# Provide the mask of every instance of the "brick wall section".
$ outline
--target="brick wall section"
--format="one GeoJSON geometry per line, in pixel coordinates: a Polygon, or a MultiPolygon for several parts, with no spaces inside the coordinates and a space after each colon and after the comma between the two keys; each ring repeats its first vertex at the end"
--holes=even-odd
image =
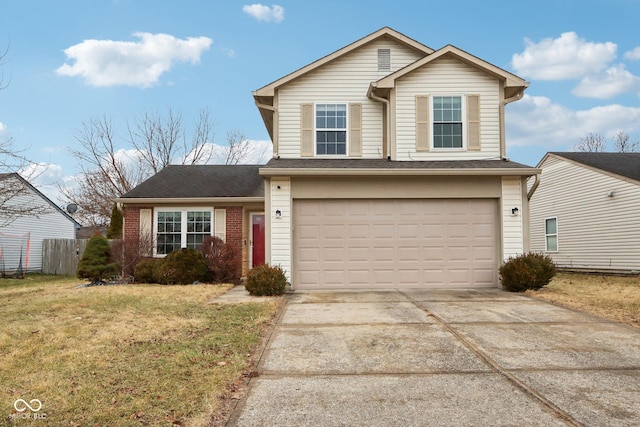
{"type": "Polygon", "coordinates": [[[242,232],[243,228],[243,207],[239,206],[230,206],[224,207],[226,210],[226,242],[235,248],[239,255],[238,272],[243,270],[242,266],[243,252],[244,247],[243,242],[243,236],[242,232]]]}
{"type": "Polygon", "coordinates": [[[124,207],[124,220],[123,237],[126,239],[130,239],[137,238],[139,234],[140,228],[140,207],[124,207]]]}

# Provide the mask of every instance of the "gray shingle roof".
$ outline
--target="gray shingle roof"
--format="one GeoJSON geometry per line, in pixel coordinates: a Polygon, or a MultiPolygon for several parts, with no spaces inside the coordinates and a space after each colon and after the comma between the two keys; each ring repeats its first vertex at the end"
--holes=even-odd
{"type": "Polygon", "coordinates": [[[640,181],[640,153],[614,153],[592,152],[551,152],[551,154],[571,160],[589,166],[632,179],[640,181]]]}
{"type": "Polygon", "coordinates": [[[290,159],[284,159],[273,159],[260,168],[266,169],[275,168],[291,168],[346,169],[498,169],[505,168],[509,169],[530,168],[532,167],[511,161],[498,159],[492,160],[472,160],[450,161],[392,161],[384,159],[326,159],[316,158],[302,159],[298,158],[290,159]]]}
{"type": "Polygon", "coordinates": [[[120,198],[210,198],[235,197],[264,197],[264,180],[258,171],[261,165],[169,165],[156,174],[140,184],[120,198]]]}

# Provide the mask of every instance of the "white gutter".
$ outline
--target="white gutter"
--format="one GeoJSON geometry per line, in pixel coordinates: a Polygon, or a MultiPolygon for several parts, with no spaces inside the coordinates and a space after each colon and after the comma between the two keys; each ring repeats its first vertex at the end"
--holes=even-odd
{"type": "Polygon", "coordinates": [[[191,198],[185,197],[180,198],[117,198],[116,201],[123,204],[198,204],[225,203],[229,204],[238,203],[243,203],[264,202],[264,197],[195,197],[191,198]]]}
{"type": "Polygon", "coordinates": [[[263,176],[324,176],[328,175],[351,176],[375,175],[396,176],[458,176],[462,175],[469,176],[531,176],[540,174],[542,170],[533,168],[477,168],[459,169],[455,168],[411,169],[351,168],[260,168],[259,173],[263,176]]]}

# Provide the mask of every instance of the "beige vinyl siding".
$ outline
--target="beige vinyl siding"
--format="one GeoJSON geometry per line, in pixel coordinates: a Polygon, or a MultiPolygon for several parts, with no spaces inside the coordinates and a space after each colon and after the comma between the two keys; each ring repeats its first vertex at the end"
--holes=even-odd
{"type": "Polygon", "coordinates": [[[501,208],[502,220],[503,250],[503,259],[506,260],[510,257],[521,255],[524,251],[524,238],[523,229],[524,231],[523,216],[527,211],[523,204],[526,203],[526,198],[523,202],[522,181],[520,177],[502,177],[502,204],[501,208]],[[518,215],[512,215],[512,209],[518,207],[518,215]]]}
{"type": "MultiPolygon", "coordinates": [[[[41,271],[42,267],[43,239],[75,239],[75,228],[73,222],[36,193],[29,189],[28,193],[11,198],[7,203],[18,206],[36,206],[46,208],[47,212],[36,217],[20,217],[9,224],[4,224],[4,219],[0,218],[1,232],[11,235],[22,235],[29,232],[30,241],[28,267],[28,272],[41,271]]],[[[7,248],[25,241],[20,239],[4,241],[4,236],[1,242],[4,247],[5,266],[8,273],[17,267],[13,264],[20,261],[20,248],[16,251],[7,248]]],[[[2,185],[10,185],[14,178],[7,178],[2,185]]],[[[23,249],[23,268],[26,261],[26,245],[23,249]]],[[[23,185],[16,181],[16,185],[23,185]]]]}
{"type": "Polygon", "coordinates": [[[499,95],[500,87],[498,80],[466,64],[452,58],[442,58],[419,69],[402,78],[397,82],[395,111],[396,117],[395,135],[396,139],[396,159],[401,160],[467,160],[500,157],[500,99],[499,95]],[[480,150],[448,151],[433,150],[429,152],[420,152],[416,150],[416,95],[479,95],[480,150]]]}
{"type": "Polygon", "coordinates": [[[278,265],[285,270],[288,280],[291,281],[291,268],[292,264],[291,253],[291,187],[289,178],[272,178],[270,183],[271,205],[271,211],[266,214],[267,221],[270,221],[270,260],[266,261],[271,265],[278,265]],[[281,218],[276,218],[275,214],[276,210],[280,210],[281,214],[281,218]]]}
{"type": "Polygon", "coordinates": [[[541,252],[545,251],[545,239],[544,222],[545,218],[558,217],[558,252],[549,254],[559,266],[568,268],[602,270],[640,270],[640,183],[621,179],[556,157],[549,157],[541,166],[543,170],[540,184],[531,200],[531,250],[541,252]],[[614,197],[606,197],[610,191],[614,191],[614,197]]]}
{"type": "Polygon", "coordinates": [[[382,105],[368,99],[366,95],[370,83],[383,77],[390,72],[378,71],[378,48],[391,48],[392,70],[397,70],[422,57],[418,53],[390,40],[378,40],[357,50],[286,85],[278,90],[278,154],[284,158],[296,158],[301,156],[300,138],[301,134],[301,105],[311,103],[336,102],[349,104],[356,103],[362,104],[362,158],[382,158],[383,142],[382,105]]]}

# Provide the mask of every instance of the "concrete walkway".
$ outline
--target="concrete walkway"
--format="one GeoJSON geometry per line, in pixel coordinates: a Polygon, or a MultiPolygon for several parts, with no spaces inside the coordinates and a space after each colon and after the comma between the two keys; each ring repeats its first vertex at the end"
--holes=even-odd
{"type": "Polygon", "coordinates": [[[510,293],[495,290],[481,291],[415,291],[378,292],[311,292],[291,294],[257,368],[260,375],[250,381],[248,394],[234,410],[227,425],[238,426],[498,426],[640,426],[640,330],[510,293]]]}

